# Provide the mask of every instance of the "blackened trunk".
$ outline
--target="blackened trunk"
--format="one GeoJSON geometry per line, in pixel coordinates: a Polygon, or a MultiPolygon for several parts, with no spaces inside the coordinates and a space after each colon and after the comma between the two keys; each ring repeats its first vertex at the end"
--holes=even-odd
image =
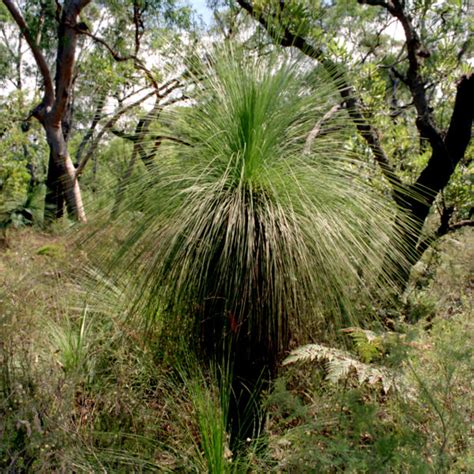
{"type": "Polygon", "coordinates": [[[45,200],[44,219],[46,224],[60,218],[64,215],[64,197],[61,184],[61,170],[56,166],[56,162],[53,157],[53,153],[50,148],[47,177],[46,182],[46,193],[45,200]]]}
{"type": "Polygon", "coordinates": [[[215,247],[215,254],[208,267],[214,269],[206,275],[204,305],[199,308],[201,314],[198,318],[201,349],[205,358],[229,367],[231,371],[230,381],[232,394],[229,407],[228,420],[231,449],[234,450],[245,445],[247,438],[255,438],[262,430],[265,417],[261,402],[261,395],[269,386],[276,373],[279,357],[288,346],[290,337],[287,321],[289,317],[281,300],[274,299],[272,283],[278,268],[269,264],[265,257],[267,244],[267,234],[258,213],[253,210],[248,210],[246,230],[252,233],[254,259],[248,260],[243,257],[238,243],[233,249],[226,249],[235,256],[222,260],[226,245],[227,219],[223,220],[221,247],[215,247]],[[228,281],[227,259],[234,261],[242,278],[230,286],[228,281]]]}
{"type": "Polygon", "coordinates": [[[448,131],[444,139],[439,134],[431,138],[432,154],[426,166],[412,186],[408,186],[406,192],[402,190],[397,191],[396,201],[399,207],[399,213],[396,223],[400,231],[400,240],[393,244],[407,256],[407,262],[395,262],[388,256],[391,271],[401,293],[406,289],[412,268],[420,259],[426,247],[422,245],[421,239],[424,225],[437,195],[447,186],[456,167],[463,158],[471,140],[472,126],[474,115],[474,109],[472,105],[474,101],[474,73],[462,77],[457,86],[457,92],[453,111],[448,131]],[[409,220],[409,227],[405,224],[409,220]]]}

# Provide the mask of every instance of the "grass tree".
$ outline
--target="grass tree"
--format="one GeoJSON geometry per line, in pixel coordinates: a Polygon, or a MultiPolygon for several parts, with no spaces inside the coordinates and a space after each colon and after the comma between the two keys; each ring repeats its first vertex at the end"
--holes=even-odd
{"type": "Polygon", "coordinates": [[[180,139],[163,145],[158,176],[142,178],[134,197],[129,200],[130,208],[140,209],[139,219],[132,225],[116,258],[131,278],[136,297],[131,312],[155,327],[160,324],[168,340],[184,339],[204,359],[232,365],[232,387],[234,398],[229,414],[234,439],[249,436],[257,426],[252,408],[250,423],[245,423],[245,413],[252,401],[251,393],[263,387],[275,372],[279,359],[289,346],[290,338],[312,320],[328,331],[357,317],[353,299],[372,288],[391,283],[384,278],[383,263],[385,245],[391,237],[391,213],[383,196],[374,189],[364,172],[365,166],[352,156],[348,142],[353,131],[344,110],[337,105],[337,92],[300,61],[272,54],[262,58],[228,48],[211,54],[201,66],[194,93],[194,104],[168,116],[168,125],[180,139]]]}

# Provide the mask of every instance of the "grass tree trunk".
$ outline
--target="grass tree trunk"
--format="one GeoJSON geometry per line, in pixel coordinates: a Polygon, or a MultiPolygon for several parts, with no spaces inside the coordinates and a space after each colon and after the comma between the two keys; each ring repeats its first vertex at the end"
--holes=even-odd
{"type": "MultiPolygon", "coordinates": [[[[210,262],[210,268],[215,270],[208,273],[203,290],[205,304],[201,307],[196,319],[198,323],[199,345],[205,359],[211,362],[229,366],[232,374],[224,373],[226,380],[230,381],[232,394],[228,415],[231,444],[232,449],[238,448],[239,444],[249,438],[254,438],[262,431],[264,418],[259,402],[262,392],[267,389],[275,374],[281,352],[288,348],[290,337],[288,321],[291,317],[283,305],[279,305],[271,291],[272,277],[278,269],[266,261],[268,240],[271,232],[266,229],[259,211],[250,209],[250,199],[241,211],[244,217],[243,231],[239,238],[253,243],[248,259],[242,259],[241,242],[235,242],[230,247],[226,239],[226,228],[223,224],[220,234],[219,243],[215,247],[215,252],[210,262]],[[238,267],[239,277],[229,285],[228,267],[230,261],[238,267]]],[[[293,306],[288,299],[288,308],[293,306]]]]}

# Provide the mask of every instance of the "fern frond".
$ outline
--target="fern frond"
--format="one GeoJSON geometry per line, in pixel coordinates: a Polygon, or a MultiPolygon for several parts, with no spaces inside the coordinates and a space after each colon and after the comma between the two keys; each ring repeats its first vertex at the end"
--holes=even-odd
{"type": "Polygon", "coordinates": [[[326,378],[329,382],[335,383],[348,378],[354,374],[359,385],[365,384],[370,385],[382,384],[383,393],[387,393],[391,390],[396,390],[408,396],[412,391],[401,373],[382,367],[376,367],[359,361],[353,358],[350,353],[334,348],[328,347],[318,344],[311,344],[296,348],[283,362],[283,366],[301,361],[306,362],[321,362],[326,364],[327,375],[326,378]]]}
{"type": "Polygon", "coordinates": [[[347,353],[341,350],[324,346],[319,344],[309,344],[300,347],[292,351],[288,357],[283,361],[283,365],[286,365],[301,361],[310,361],[325,362],[333,360],[336,358],[347,358],[347,353]]]}
{"type": "Polygon", "coordinates": [[[383,336],[379,335],[372,331],[363,329],[356,327],[345,329],[343,332],[349,333],[355,345],[355,347],[359,356],[363,362],[369,363],[378,358],[382,355],[384,351],[383,336]]]}

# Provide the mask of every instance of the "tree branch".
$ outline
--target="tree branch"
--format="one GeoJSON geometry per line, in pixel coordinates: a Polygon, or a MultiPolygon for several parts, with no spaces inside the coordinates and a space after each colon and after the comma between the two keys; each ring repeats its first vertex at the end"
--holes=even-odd
{"type": "Polygon", "coordinates": [[[310,152],[313,143],[317,136],[320,135],[321,129],[325,124],[341,107],[339,104],[336,104],[319,120],[308,135],[305,143],[304,150],[305,155],[310,152]]]}
{"type": "Polygon", "coordinates": [[[149,98],[155,95],[155,91],[152,91],[136,101],[124,107],[115,113],[107,122],[99,133],[91,143],[89,147],[88,151],[84,158],[79,165],[76,170],[76,177],[80,176],[84,169],[87,163],[91,158],[99,143],[104,134],[112,128],[119,119],[123,115],[135,107],[139,105],[149,98]]]}
{"type": "MultiPolygon", "coordinates": [[[[138,2],[135,0],[133,3],[133,20],[135,27],[135,56],[137,56],[140,48],[140,44],[141,38],[143,34],[144,24],[142,18],[142,14],[144,10],[142,10],[138,2]]],[[[145,10],[147,5],[145,1],[144,8],[145,10]]]]}
{"type": "Polygon", "coordinates": [[[237,0],[237,3],[265,28],[274,41],[284,47],[295,47],[309,57],[320,62],[338,88],[341,97],[347,108],[348,112],[358,131],[366,142],[370,149],[383,174],[392,186],[394,199],[398,201],[400,197],[398,191],[404,187],[403,183],[396,173],[382,147],[377,132],[369,122],[363,111],[363,107],[354,89],[347,79],[341,66],[328,59],[322,48],[311,45],[302,36],[293,33],[287,28],[277,28],[278,19],[275,14],[269,18],[257,12],[251,3],[245,0],[237,0]]]}
{"type": "Polygon", "coordinates": [[[137,134],[130,134],[123,131],[119,130],[115,128],[111,128],[110,131],[112,134],[118,137],[129,141],[136,142],[138,139],[136,135],[137,134]]]}
{"type": "Polygon", "coordinates": [[[164,108],[169,106],[175,103],[189,99],[189,97],[184,95],[181,95],[181,96],[170,99],[168,101],[164,102],[161,104],[161,108],[164,108]]]}
{"type": "Polygon", "coordinates": [[[105,47],[115,61],[119,62],[123,62],[131,60],[136,60],[136,56],[132,55],[122,56],[109,45],[105,40],[86,30],[76,28],[77,32],[81,34],[90,38],[97,43],[105,47]]]}
{"type": "Polygon", "coordinates": [[[449,230],[452,231],[457,230],[464,227],[474,227],[474,220],[462,220],[452,224],[449,226],[449,230]]]}
{"type": "Polygon", "coordinates": [[[150,138],[160,143],[164,140],[170,141],[187,146],[192,146],[190,143],[178,137],[171,136],[167,135],[151,135],[150,138]]]}
{"type": "MultiPolygon", "coordinates": [[[[4,44],[6,48],[12,57],[16,57],[18,55],[17,54],[10,46],[10,41],[7,34],[6,34],[4,26],[2,25],[0,28],[0,30],[2,34],[4,42],[4,44]]],[[[20,35],[22,34],[20,31],[20,35]]]]}
{"type": "Polygon", "coordinates": [[[184,86],[180,81],[180,80],[176,78],[171,80],[159,87],[159,94],[162,99],[172,93],[171,92],[184,86]]]}
{"type": "Polygon", "coordinates": [[[464,75],[458,82],[454,108],[452,114],[448,131],[445,140],[445,144],[455,165],[459,162],[462,158],[469,143],[471,138],[472,128],[472,124],[474,116],[474,73],[471,72],[469,75],[464,75]]]}
{"type": "Polygon", "coordinates": [[[464,155],[471,138],[472,128],[472,123],[474,116],[474,109],[472,105],[474,102],[474,73],[462,77],[458,84],[454,107],[450,122],[450,125],[444,142],[433,150],[432,155],[416,181],[415,186],[421,190],[423,189],[430,190],[431,194],[438,192],[446,186],[455,168],[464,155]]]}
{"type": "Polygon", "coordinates": [[[44,93],[44,97],[43,101],[46,106],[51,105],[54,101],[55,97],[52,79],[49,68],[42,52],[33,38],[29,29],[21,13],[11,0],[3,0],[3,2],[6,7],[19,27],[27,42],[31,50],[43,80],[45,90],[44,93]]]}
{"type": "MultiPolygon", "coordinates": [[[[105,47],[115,61],[119,62],[123,62],[131,60],[134,61],[136,68],[144,72],[146,76],[157,92],[159,88],[157,81],[149,69],[145,65],[143,61],[135,54],[123,56],[112,48],[105,40],[86,30],[76,28],[77,32],[91,38],[92,40],[105,47]]],[[[139,44],[136,44],[135,49],[137,51],[137,45],[139,48],[139,44]]]]}
{"type": "Polygon", "coordinates": [[[91,124],[88,130],[82,139],[77,150],[76,155],[76,167],[80,164],[84,150],[86,146],[89,141],[93,136],[96,127],[101,119],[103,110],[105,103],[107,93],[107,89],[103,88],[101,92],[97,101],[96,107],[91,124]]]}
{"type": "Polygon", "coordinates": [[[358,0],[358,4],[376,5],[384,8],[401,23],[404,31],[406,42],[405,42],[408,55],[408,69],[404,81],[410,90],[417,113],[416,125],[420,133],[421,138],[429,140],[433,148],[438,147],[442,144],[442,137],[434,122],[431,109],[428,102],[426,94],[426,83],[421,74],[422,59],[430,56],[430,52],[422,46],[420,38],[416,30],[413,25],[411,17],[405,9],[405,2],[402,0],[388,0],[387,2],[375,0],[358,0]]]}

